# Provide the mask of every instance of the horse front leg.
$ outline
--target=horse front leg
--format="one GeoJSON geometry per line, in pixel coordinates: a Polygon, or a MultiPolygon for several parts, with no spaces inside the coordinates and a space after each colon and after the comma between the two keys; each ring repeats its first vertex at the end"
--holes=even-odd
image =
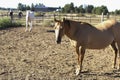
{"type": "Polygon", "coordinates": [[[84,57],[85,52],[85,48],[83,47],[81,47],[81,52],[79,54],[79,47],[76,47],[76,51],[78,55],[78,64],[76,70],[76,75],[78,75],[82,70],[82,65],[84,57]]]}
{"type": "Polygon", "coordinates": [[[76,52],[78,57],[77,60],[78,60],[78,64],[76,68],[76,72],[75,72],[77,76],[80,72],[80,59],[79,55],[80,57],[79,51],[79,47],[77,45],[76,50],[76,52]]]}
{"type": "Polygon", "coordinates": [[[120,69],[120,41],[119,43],[117,42],[119,53],[118,59],[119,61],[119,71],[120,69]]]}
{"type": "Polygon", "coordinates": [[[29,31],[33,30],[32,29],[32,20],[30,23],[30,27],[29,31]]]}

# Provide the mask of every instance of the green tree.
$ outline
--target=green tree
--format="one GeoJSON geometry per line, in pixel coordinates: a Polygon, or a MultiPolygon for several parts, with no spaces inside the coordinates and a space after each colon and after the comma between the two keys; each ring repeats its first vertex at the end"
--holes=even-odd
{"type": "Polygon", "coordinates": [[[74,8],[75,12],[75,13],[79,13],[80,11],[81,10],[77,7],[74,8]]]}
{"type": "Polygon", "coordinates": [[[31,5],[31,11],[34,11],[35,9],[35,7],[33,3],[31,5]]]}
{"type": "Polygon", "coordinates": [[[64,7],[64,12],[66,13],[70,13],[70,5],[68,4],[67,3],[64,7]]]}
{"type": "Polygon", "coordinates": [[[74,8],[74,4],[72,3],[68,4],[66,4],[62,9],[62,13],[64,11],[66,13],[71,13],[75,12],[74,8]]]}
{"type": "Polygon", "coordinates": [[[73,13],[75,12],[74,7],[74,3],[71,2],[70,5],[70,12],[73,13]]]}
{"type": "Polygon", "coordinates": [[[65,12],[64,8],[61,8],[61,12],[64,13],[65,13],[65,12]]]}
{"type": "Polygon", "coordinates": [[[102,5],[101,7],[102,11],[104,14],[105,15],[109,12],[106,6],[102,5]]]}
{"type": "Polygon", "coordinates": [[[25,9],[28,10],[30,10],[31,9],[29,5],[27,5],[25,9]]]}
{"type": "Polygon", "coordinates": [[[102,13],[103,12],[101,7],[97,7],[95,10],[95,14],[101,15],[102,13]]]}
{"type": "Polygon", "coordinates": [[[89,5],[85,7],[86,14],[87,13],[92,13],[92,11],[94,7],[93,5],[89,5]]]}
{"type": "Polygon", "coordinates": [[[85,13],[85,8],[84,10],[83,5],[80,5],[79,8],[80,13],[85,13]]]}
{"type": "Polygon", "coordinates": [[[92,13],[100,15],[101,15],[103,12],[105,16],[108,12],[108,10],[106,6],[102,6],[100,7],[95,7],[92,11],[92,13]]]}
{"type": "Polygon", "coordinates": [[[23,10],[23,6],[24,7],[22,3],[18,3],[18,5],[17,9],[19,10],[23,10]]]}
{"type": "Polygon", "coordinates": [[[23,11],[27,10],[26,9],[26,5],[25,5],[21,3],[19,3],[17,9],[23,11]]]}
{"type": "Polygon", "coordinates": [[[116,9],[114,13],[117,15],[120,14],[120,10],[116,9]]]}

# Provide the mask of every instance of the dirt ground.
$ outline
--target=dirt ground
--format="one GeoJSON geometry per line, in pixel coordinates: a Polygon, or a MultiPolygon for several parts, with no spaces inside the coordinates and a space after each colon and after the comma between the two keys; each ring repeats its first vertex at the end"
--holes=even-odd
{"type": "Polygon", "coordinates": [[[81,74],[77,76],[75,74],[75,70],[77,62],[77,55],[74,48],[70,46],[70,43],[67,37],[63,37],[62,42],[61,44],[56,44],[55,42],[55,38],[53,30],[53,28],[49,27],[45,27],[37,26],[33,28],[34,29],[30,32],[25,32],[25,28],[24,27],[14,28],[4,30],[0,30],[0,80],[120,80],[120,73],[112,68],[113,64],[114,56],[114,54],[109,46],[105,49],[99,50],[87,50],[85,56],[83,64],[83,70],[81,74]]]}

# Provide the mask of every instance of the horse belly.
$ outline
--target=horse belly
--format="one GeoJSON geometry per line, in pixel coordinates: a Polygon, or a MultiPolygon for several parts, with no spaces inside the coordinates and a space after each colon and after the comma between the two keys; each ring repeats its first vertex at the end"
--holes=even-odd
{"type": "Polygon", "coordinates": [[[98,44],[93,44],[89,46],[88,44],[87,48],[90,49],[102,49],[108,46],[110,44],[102,44],[104,45],[98,44]]]}
{"type": "Polygon", "coordinates": [[[76,41],[69,39],[70,41],[70,43],[72,47],[76,47],[77,43],[76,41]]]}
{"type": "Polygon", "coordinates": [[[112,36],[103,37],[105,36],[99,36],[99,37],[94,39],[94,38],[88,42],[88,44],[87,48],[92,49],[102,49],[106,47],[112,43],[114,39],[114,37],[112,36]]]}

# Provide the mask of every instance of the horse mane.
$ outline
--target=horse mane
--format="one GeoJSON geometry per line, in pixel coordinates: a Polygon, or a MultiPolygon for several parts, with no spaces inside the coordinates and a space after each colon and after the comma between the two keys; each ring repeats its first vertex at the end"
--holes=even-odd
{"type": "Polygon", "coordinates": [[[70,21],[77,22],[81,24],[85,24],[91,26],[92,26],[92,25],[86,22],[79,21],[75,21],[67,19],[63,21],[65,22],[64,23],[68,25],[70,28],[70,21]]]}
{"type": "Polygon", "coordinates": [[[94,26],[89,23],[80,21],[80,24],[85,24],[90,26],[94,26]]]}
{"type": "Polygon", "coordinates": [[[72,21],[67,19],[63,21],[65,25],[66,23],[70,28],[70,21],[72,21]]]}

